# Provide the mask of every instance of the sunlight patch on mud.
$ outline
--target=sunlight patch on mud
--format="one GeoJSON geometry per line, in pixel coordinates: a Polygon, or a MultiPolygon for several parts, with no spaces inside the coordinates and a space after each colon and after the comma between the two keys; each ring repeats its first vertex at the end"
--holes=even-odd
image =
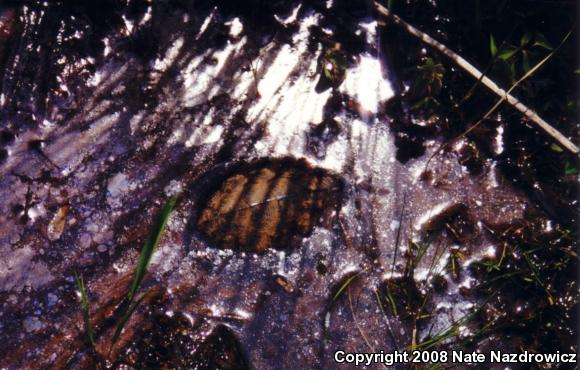
{"type": "Polygon", "coordinates": [[[341,87],[341,91],[347,93],[359,101],[363,109],[371,113],[377,113],[379,103],[383,102],[392,97],[394,94],[389,82],[382,77],[383,75],[380,60],[367,54],[363,54],[360,58],[360,63],[352,69],[347,70],[345,81],[341,87]]]}

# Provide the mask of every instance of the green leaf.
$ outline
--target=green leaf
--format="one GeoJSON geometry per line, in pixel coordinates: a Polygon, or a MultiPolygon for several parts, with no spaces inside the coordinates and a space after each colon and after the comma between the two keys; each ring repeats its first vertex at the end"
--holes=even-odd
{"type": "Polygon", "coordinates": [[[578,174],[578,170],[567,161],[565,164],[565,175],[574,175],[578,174]]]}
{"type": "Polygon", "coordinates": [[[492,34],[490,34],[490,52],[492,57],[496,57],[495,56],[497,53],[497,47],[494,38],[492,34]]]}
{"type": "Polygon", "coordinates": [[[131,302],[140,284],[146,273],[154,251],[159,243],[162,235],[171,213],[176,203],[177,197],[171,197],[162,208],[156,220],[153,225],[150,233],[142,249],[138,265],[136,269],[134,278],[127,296],[128,301],[131,302]]]}
{"type": "Polygon", "coordinates": [[[425,59],[424,63],[420,66],[417,68],[420,70],[427,73],[433,69],[436,65],[434,61],[431,57],[429,57],[425,59]]]}
{"type": "Polygon", "coordinates": [[[527,32],[523,35],[522,36],[520,42],[520,46],[523,46],[527,44],[531,39],[531,33],[529,32],[527,32]]]}
{"type": "Polygon", "coordinates": [[[522,54],[522,66],[524,73],[528,73],[529,72],[531,68],[529,60],[529,54],[527,51],[523,51],[522,54]]]}
{"type": "Polygon", "coordinates": [[[517,49],[509,49],[501,52],[500,53],[498,57],[500,59],[505,61],[506,60],[510,59],[517,51],[517,49]]]}
{"type": "Polygon", "coordinates": [[[580,67],[579,69],[577,69],[573,72],[576,74],[580,74],[580,67]]]}
{"type": "Polygon", "coordinates": [[[79,276],[75,270],[74,275],[76,284],[81,296],[81,308],[85,329],[87,333],[90,345],[94,348],[95,346],[95,341],[94,332],[91,325],[90,320],[90,314],[88,298],[82,276],[79,276]]]}
{"type": "Polygon", "coordinates": [[[552,143],[550,146],[550,148],[552,151],[560,153],[564,151],[563,150],[558,144],[552,143]]]}
{"type": "Polygon", "coordinates": [[[334,84],[339,85],[344,80],[346,73],[347,62],[343,54],[339,51],[334,49],[330,49],[324,55],[322,68],[325,76],[330,81],[334,84]]]}
{"type": "Polygon", "coordinates": [[[542,33],[537,33],[535,36],[535,41],[533,45],[534,46],[538,46],[548,50],[553,50],[553,46],[550,44],[542,33]]]}

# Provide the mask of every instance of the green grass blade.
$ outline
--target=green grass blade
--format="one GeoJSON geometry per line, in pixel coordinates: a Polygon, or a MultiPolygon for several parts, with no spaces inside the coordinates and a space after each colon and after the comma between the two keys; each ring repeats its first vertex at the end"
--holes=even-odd
{"type": "Polygon", "coordinates": [[[353,280],[359,276],[361,272],[359,272],[350,277],[343,283],[335,294],[332,299],[332,302],[336,301],[342,294],[345,290],[353,281],[353,280]]]}
{"type": "Polygon", "coordinates": [[[127,322],[134,312],[138,306],[140,304],[147,294],[146,292],[145,294],[136,301],[132,303],[125,313],[122,317],[117,325],[115,332],[111,340],[112,344],[116,343],[123,329],[127,322]]]}
{"type": "Polygon", "coordinates": [[[388,284],[387,282],[387,295],[389,303],[390,303],[393,315],[396,317],[398,316],[398,313],[394,299],[391,293],[390,286],[389,282],[388,284]]]}
{"type": "Polygon", "coordinates": [[[76,284],[81,296],[81,308],[85,329],[88,336],[89,342],[94,349],[95,346],[94,332],[90,322],[90,315],[88,298],[82,276],[79,276],[75,270],[74,275],[76,284]]]}
{"type": "Polygon", "coordinates": [[[170,215],[176,203],[177,197],[171,197],[162,208],[152,227],[151,231],[142,249],[138,265],[136,269],[134,278],[127,296],[128,301],[131,302],[143,279],[146,273],[154,251],[159,243],[170,215]]]}
{"type": "Polygon", "coordinates": [[[490,34],[490,52],[492,57],[496,57],[495,56],[497,53],[497,47],[494,38],[492,34],[490,34]]]}

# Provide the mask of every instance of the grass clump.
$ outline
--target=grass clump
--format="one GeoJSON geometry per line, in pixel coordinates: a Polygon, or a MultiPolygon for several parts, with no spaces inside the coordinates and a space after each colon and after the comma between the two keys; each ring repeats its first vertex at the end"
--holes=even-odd
{"type": "Polygon", "coordinates": [[[135,271],[135,275],[127,296],[127,300],[131,303],[146,273],[154,251],[158,245],[171,213],[175,205],[177,198],[173,196],[163,207],[151,229],[150,233],[141,251],[139,262],[135,271]]]}
{"type": "MultiPolygon", "coordinates": [[[[151,261],[152,256],[160,241],[172,211],[174,208],[178,197],[176,196],[169,199],[163,206],[151,228],[148,236],[141,251],[138,263],[135,269],[133,280],[119,308],[123,313],[117,323],[116,328],[111,341],[109,352],[120,336],[126,324],[139,305],[147,295],[146,293],[136,300],[135,299],[137,293],[146,274],[151,261]]],[[[94,351],[95,345],[95,333],[90,322],[90,315],[88,297],[82,276],[80,276],[75,272],[74,274],[77,287],[80,293],[81,301],[81,308],[85,327],[90,345],[94,351]]]]}
{"type": "Polygon", "coordinates": [[[79,276],[75,270],[74,276],[77,287],[80,293],[81,303],[81,309],[85,328],[87,335],[88,340],[93,350],[95,346],[95,340],[94,331],[90,322],[90,310],[89,306],[88,297],[82,276],[79,276]]]}

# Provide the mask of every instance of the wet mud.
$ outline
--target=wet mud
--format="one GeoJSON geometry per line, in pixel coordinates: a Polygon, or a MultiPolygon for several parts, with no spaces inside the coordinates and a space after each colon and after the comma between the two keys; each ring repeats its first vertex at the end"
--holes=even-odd
{"type": "Polygon", "coordinates": [[[346,1],[144,2],[9,3],[0,7],[0,345],[0,368],[125,368],[271,369],[287,363],[298,369],[336,368],[333,355],[336,350],[355,352],[407,350],[411,348],[520,351],[574,351],[578,297],[574,194],[577,179],[550,180],[548,158],[536,150],[538,137],[499,120],[483,123],[482,130],[458,139],[442,128],[451,126],[413,112],[414,97],[404,95],[404,60],[413,61],[413,50],[393,59],[393,48],[402,47],[400,35],[383,27],[366,3],[346,1]],[[175,194],[180,196],[143,282],[142,300],[114,344],[115,324],[122,315],[141,248],[162,205],[175,194]],[[83,321],[74,272],[82,274],[86,283],[95,343],[91,347],[83,321]]]}

